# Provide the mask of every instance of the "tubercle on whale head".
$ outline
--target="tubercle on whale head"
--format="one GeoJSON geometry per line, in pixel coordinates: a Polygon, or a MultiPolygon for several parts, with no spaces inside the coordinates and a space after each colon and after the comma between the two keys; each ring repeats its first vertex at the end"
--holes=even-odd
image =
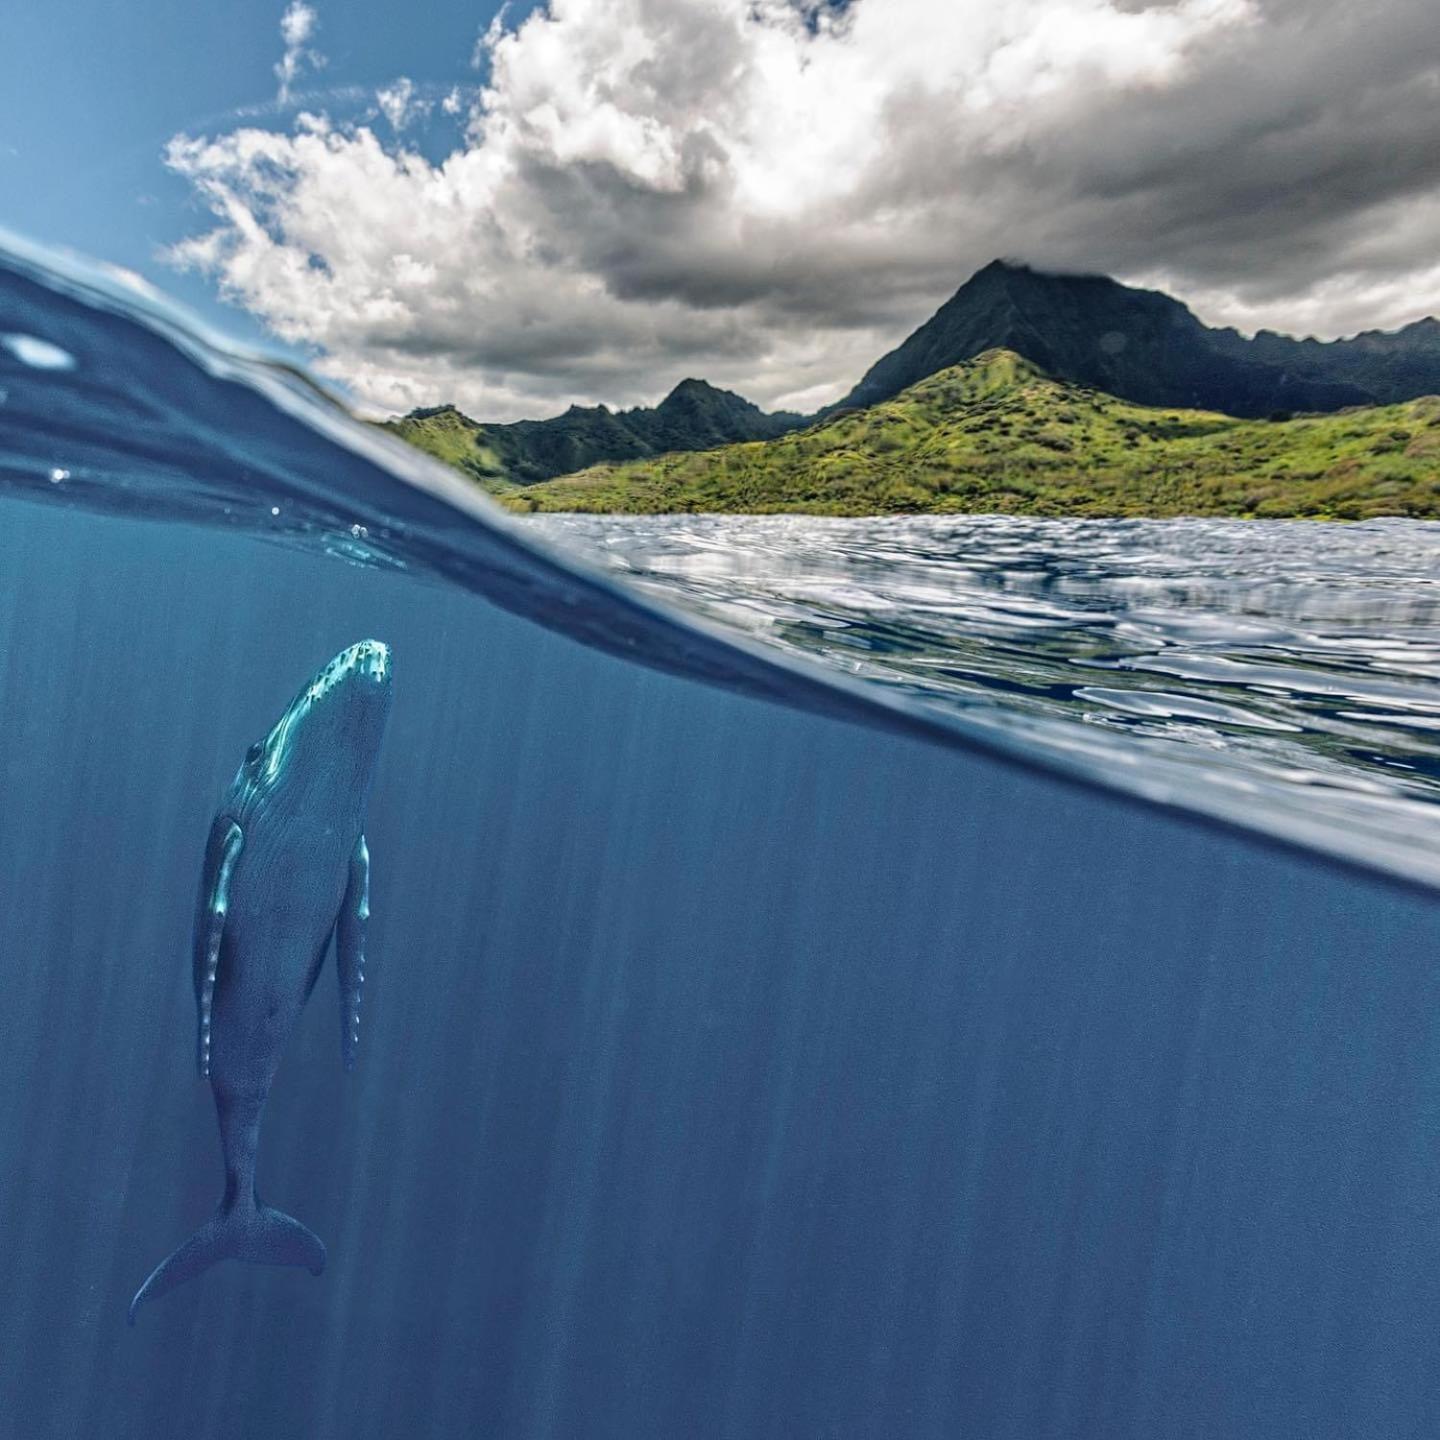
{"type": "Polygon", "coordinates": [[[335,656],[315,677],[305,693],[312,701],[321,699],[334,688],[350,678],[388,684],[391,677],[392,661],[390,648],[385,642],[373,639],[365,639],[348,647],[335,656]]]}
{"type": "Polygon", "coordinates": [[[380,681],[388,681],[392,662],[390,648],[385,642],[374,639],[365,639],[347,648],[335,660],[344,668],[360,677],[380,681]]]}

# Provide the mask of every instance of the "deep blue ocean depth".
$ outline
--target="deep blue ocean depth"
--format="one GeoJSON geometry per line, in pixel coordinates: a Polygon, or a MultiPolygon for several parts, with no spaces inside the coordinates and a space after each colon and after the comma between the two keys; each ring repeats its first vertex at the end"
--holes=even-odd
{"type": "MultiPolygon", "coordinates": [[[[1440,916],[1427,891],[1065,779],[815,698],[695,677],[638,641],[601,648],[434,573],[390,571],[247,528],[136,517],[15,485],[0,511],[0,1429],[5,1440],[414,1440],[484,1435],[510,1440],[1422,1440],[1440,1433],[1440,916]],[[396,703],[369,816],[373,914],[359,1070],[341,1073],[333,974],[323,975],[270,1098],[258,1177],[264,1199],[303,1219],[330,1248],[324,1276],[226,1263],[125,1321],[125,1304],[151,1267],[210,1213],[222,1182],[211,1095],[195,1074],[190,932],[207,826],[239,760],[318,665],[365,635],[393,647],[396,703]]],[[[20,475],[34,424],[0,432],[20,475]]],[[[234,396],[237,454],[259,400],[234,396]]],[[[202,407],[201,378],[169,403],[202,407]]],[[[162,421],[138,418],[135,451],[162,421]]]]}

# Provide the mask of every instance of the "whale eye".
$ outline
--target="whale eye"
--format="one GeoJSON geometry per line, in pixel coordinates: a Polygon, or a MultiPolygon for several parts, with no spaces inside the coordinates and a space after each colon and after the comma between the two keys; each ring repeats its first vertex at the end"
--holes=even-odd
{"type": "Polygon", "coordinates": [[[264,742],[257,742],[251,745],[246,755],[246,764],[252,766],[258,764],[265,752],[265,747],[264,742]]]}

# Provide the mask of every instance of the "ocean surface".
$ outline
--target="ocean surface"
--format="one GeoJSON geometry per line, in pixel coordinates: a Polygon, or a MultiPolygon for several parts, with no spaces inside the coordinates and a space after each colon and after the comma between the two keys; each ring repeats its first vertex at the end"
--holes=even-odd
{"type": "Polygon", "coordinates": [[[996,516],[816,520],[808,517],[560,515],[527,521],[548,539],[571,546],[651,594],[849,675],[877,683],[938,714],[1025,741],[1035,756],[1127,788],[1436,882],[1440,869],[1440,524],[1396,519],[1355,525],[1215,520],[1054,520],[996,516]]]}
{"type": "Polygon", "coordinates": [[[456,477],[352,420],[300,376],[223,349],[162,303],[81,266],[14,246],[0,257],[0,1154],[0,1440],[321,1440],[478,1435],[534,1440],[951,1440],[1428,1437],[1440,1432],[1440,987],[1435,790],[1437,532],[1433,527],[931,521],[506,519],[456,477]],[[190,933],[207,827],[238,762],[320,663],[366,635],[392,646],[396,702],[367,828],[373,868],[364,1033],[357,1072],[341,1072],[333,978],[322,976],[269,1099],[259,1188],[326,1241],[325,1275],[225,1263],[124,1321],[134,1288],[213,1209],[223,1183],[210,1092],[195,1075],[190,933]]]}

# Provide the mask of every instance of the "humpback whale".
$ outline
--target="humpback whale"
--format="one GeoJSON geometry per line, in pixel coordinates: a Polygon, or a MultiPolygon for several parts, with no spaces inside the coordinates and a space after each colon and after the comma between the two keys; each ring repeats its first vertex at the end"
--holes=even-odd
{"type": "Polygon", "coordinates": [[[215,1214],[151,1273],[128,1306],[131,1325],[140,1307],[225,1258],[324,1270],[324,1244],[298,1220],[261,1203],[254,1184],[261,1116],[284,1045],[314,987],[333,938],[338,982],[343,1067],[353,1069],[357,1054],[369,901],[369,856],[364,833],[365,807],[390,707],[392,667],[388,646],[366,639],[340,652],[303,688],[265,738],[251,746],[213,821],[204,860],[193,946],[198,1068],[214,1093],[225,1171],[225,1190],[215,1214]]]}

